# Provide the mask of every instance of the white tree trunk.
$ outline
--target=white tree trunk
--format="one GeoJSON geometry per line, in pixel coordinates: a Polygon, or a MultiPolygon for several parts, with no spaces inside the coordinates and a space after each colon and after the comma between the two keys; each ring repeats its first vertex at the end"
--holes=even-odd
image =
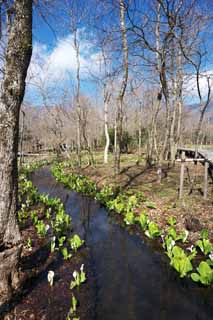
{"type": "Polygon", "coordinates": [[[106,142],[104,152],[104,163],[107,164],[108,162],[108,154],[110,142],[110,140],[108,128],[108,101],[106,100],[104,104],[104,120],[105,136],[106,142]]]}

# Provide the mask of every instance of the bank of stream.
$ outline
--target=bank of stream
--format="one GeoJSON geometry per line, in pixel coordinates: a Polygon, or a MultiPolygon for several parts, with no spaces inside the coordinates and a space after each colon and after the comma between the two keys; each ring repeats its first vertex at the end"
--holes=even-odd
{"type": "MultiPolygon", "coordinates": [[[[94,314],[94,319],[101,320],[120,320],[155,319],[208,320],[212,319],[213,313],[213,290],[210,288],[205,288],[193,283],[189,280],[183,280],[179,278],[175,271],[170,268],[166,256],[161,254],[154,245],[144,242],[141,237],[130,233],[124,228],[120,226],[119,222],[94,200],[66,189],[63,185],[55,181],[48,168],[42,168],[34,173],[32,177],[34,185],[38,188],[39,192],[49,194],[50,197],[59,197],[64,204],[66,212],[71,215],[74,228],[79,235],[85,240],[90,252],[88,265],[90,265],[93,276],[93,285],[95,289],[94,314]]],[[[85,314],[85,320],[90,320],[85,314]]]]}

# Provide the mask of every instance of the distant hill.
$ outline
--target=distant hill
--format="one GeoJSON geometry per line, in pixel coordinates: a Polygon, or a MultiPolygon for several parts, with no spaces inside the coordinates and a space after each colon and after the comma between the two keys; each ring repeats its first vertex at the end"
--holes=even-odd
{"type": "MultiPolygon", "coordinates": [[[[195,110],[195,111],[199,109],[199,104],[190,104],[189,106],[189,104],[185,106],[188,110],[195,110]]],[[[212,100],[209,104],[206,112],[212,112],[213,110],[213,102],[212,100]]]]}
{"type": "MultiPolygon", "coordinates": [[[[185,105],[185,111],[191,113],[193,117],[194,116],[197,116],[199,112],[199,104],[192,104],[190,105],[185,105]]],[[[211,123],[213,123],[213,101],[211,101],[206,111],[205,116],[209,121],[211,123]]]]}

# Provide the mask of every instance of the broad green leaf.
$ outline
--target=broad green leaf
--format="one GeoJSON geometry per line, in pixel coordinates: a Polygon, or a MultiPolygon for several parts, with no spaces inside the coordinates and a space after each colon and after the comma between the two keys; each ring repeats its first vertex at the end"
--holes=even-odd
{"type": "Polygon", "coordinates": [[[192,280],[196,282],[199,282],[200,280],[200,276],[196,273],[192,273],[191,276],[192,280]]]}

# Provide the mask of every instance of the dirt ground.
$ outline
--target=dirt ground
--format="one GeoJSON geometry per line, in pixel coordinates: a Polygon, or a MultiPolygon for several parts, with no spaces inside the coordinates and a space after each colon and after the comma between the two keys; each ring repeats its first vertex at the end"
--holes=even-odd
{"type": "Polygon", "coordinates": [[[103,165],[101,155],[97,157],[95,166],[86,166],[80,169],[81,174],[87,175],[97,182],[99,188],[105,184],[114,184],[120,186],[126,191],[128,190],[141,191],[148,199],[156,204],[157,209],[148,209],[148,214],[150,218],[158,223],[162,229],[167,227],[166,223],[168,216],[174,216],[177,220],[177,230],[181,231],[185,228],[189,230],[189,239],[192,243],[199,238],[200,232],[204,227],[209,230],[209,238],[213,241],[213,180],[209,177],[208,185],[208,199],[204,200],[203,196],[204,172],[204,168],[202,164],[197,164],[187,163],[184,182],[184,192],[183,199],[179,200],[178,191],[179,193],[180,168],[180,164],[176,162],[175,167],[168,167],[167,162],[162,166],[163,176],[161,183],[158,182],[157,169],[155,166],[151,167],[147,167],[144,162],[138,163],[137,156],[131,154],[122,156],[121,167],[121,173],[117,176],[114,175],[112,156],[108,165],[103,165]]]}

